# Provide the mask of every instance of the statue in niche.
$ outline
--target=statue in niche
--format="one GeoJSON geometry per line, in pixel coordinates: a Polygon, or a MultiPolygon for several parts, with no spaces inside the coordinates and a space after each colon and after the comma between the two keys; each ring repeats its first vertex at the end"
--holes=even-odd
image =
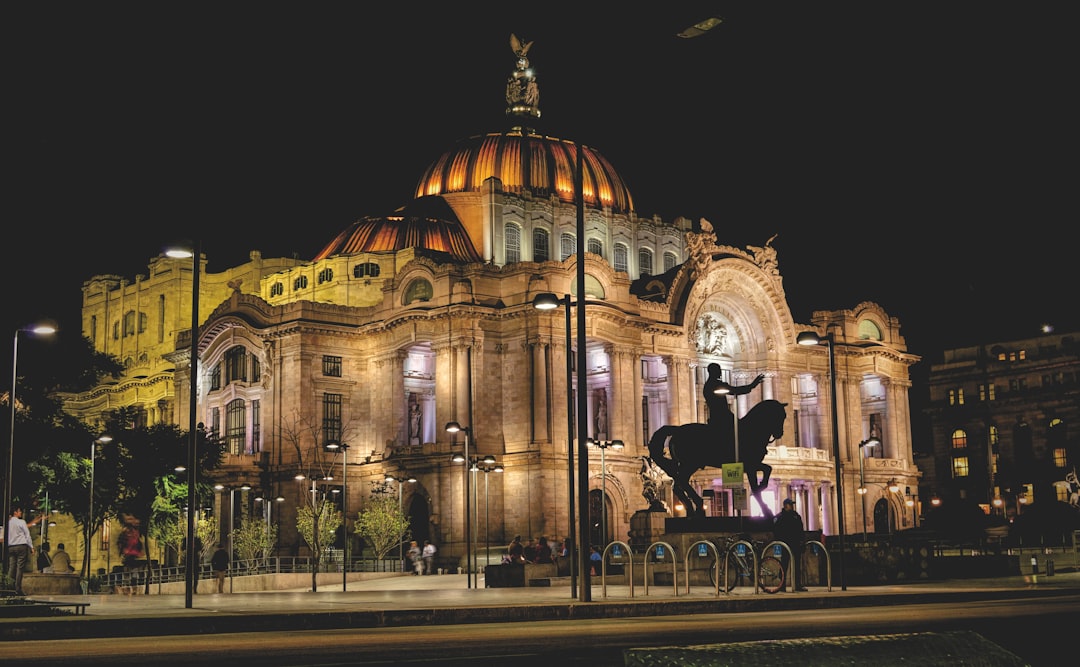
{"type": "Polygon", "coordinates": [[[705,313],[698,318],[691,333],[691,337],[699,354],[718,355],[728,352],[727,338],[728,334],[727,329],[715,314],[705,313]]]}
{"type": "Polygon", "coordinates": [[[602,389],[597,395],[597,408],[595,424],[595,438],[599,440],[606,440],[608,435],[607,430],[607,416],[606,395],[602,389]]]}
{"type": "Polygon", "coordinates": [[[422,412],[417,401],[413,398],[410,402],[409,407],[409,445],[419,445],[421,440],[422,412]]]}

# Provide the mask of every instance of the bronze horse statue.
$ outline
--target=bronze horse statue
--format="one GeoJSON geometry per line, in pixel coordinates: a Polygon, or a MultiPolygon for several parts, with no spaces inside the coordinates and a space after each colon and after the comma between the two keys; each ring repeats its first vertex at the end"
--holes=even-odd
{"type": "MultiPolygon", "coordinates": [[[[703,423],[690,423],[677,426],[665,425],[656,430],[648,443],[650,458],[674,480],[673,489],[676,496],[683,501],[688,517],[705,517],[703,501],[688,481],[696,471],[706,467],[720,467],[724,464],[736,462],[734,432],[726,432],[703,423]],[[666,442],[668,456],[663,455],[666,442]]],[[[752,495],[765,515],[771,519],[773,514],[761,499],[760,491],[767,486],[773,468],[763,462],[769,444],[782,436],[787,404],[771,399],[756,404],[738,423],[739,459],[743,464],[752,495]]]]}

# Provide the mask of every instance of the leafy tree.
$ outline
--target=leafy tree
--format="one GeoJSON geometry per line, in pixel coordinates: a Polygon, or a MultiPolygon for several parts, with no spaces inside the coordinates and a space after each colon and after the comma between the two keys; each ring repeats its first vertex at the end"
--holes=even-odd
{"type": "Polygon", "coordinates": [[[393,549],[399,546],[403,541],[411,539],[410,519],[402,510],[397,501],[392,495],[389,484],[384,482],[373,482],[370,500],[360,513],[357,523],[357,533],[369,542],[378,559],[383,559],[393,549]]]}
{"type": "Polygon", "coordinates": [[[297,529],[301,536],[312,550],[314,566],[312,570],[313,586],[314,591],[317,572],[320,570],[326,549],[333,543],[335,533],[342,521],[341,515],[334,504],[327,500],[320,500],[314,507],[306,506],[299,509],[297,519],[297,529]]]}
{"type": "Polygon", "coordinates": [[[241,561],[252,563],[256,560],[262,560],[268,557],[277,539],[277,526],[268,524],[262,520],[246,516],[241,519],[241,525],[233,531],[232,536],[234,547],[241,561]]]}

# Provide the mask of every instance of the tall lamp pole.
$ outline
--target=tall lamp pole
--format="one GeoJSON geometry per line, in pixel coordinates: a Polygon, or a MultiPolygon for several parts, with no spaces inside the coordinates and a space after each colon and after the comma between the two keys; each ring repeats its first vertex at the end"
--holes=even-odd
{"type": "Polygon", "coordinates": [[[9,396],[10,408],[10,436],[4,487],[3,514],[5,540],[2,542],[3,566],[6,572],[8,558],[7,529],[9,524],[12,504],[13,455],[15,444],[16,398],[18,351],[18,340],[20,331],[37,335],[51,335],[56,332],[56,328],[49,325],[41,324],[27,328],[15,330],[13,348],[11,392],[9,396]]]}
{"type": "Polygon", "coordinates": [[[540,293],[535,296],[533,302],[534,307],[540,310],[552,310],[561,304],[565,304],[566,368],[567,417],[567,439],[568,459],[567,464],[568,482],[568,533],[571,543],[571,551],[569,555],[571,596],[575,596],[577,588],[575,560],[572,548],[574,546],[575,504],[574,473],[574,432],[575,428],[573,396],[573,370],[571,320],[571,298],[568,293],[560,300],[554,293],[540,293]]]}
{"type": "Polygon", "coordinates": [[[601,504],[601,548],[606,547],[608,537],[606,530],[606,506],[607,502],[606,487],[606,461],[605,452],[608,447],[619,450],[623,449],[624,445],[623,441],[619,440],[609,440],[611,441],[587,439],[587,445],[599,448],[601,452],[601,470],[602,492],[603,497],[601,504]]]}
{"type": "Polygon", "coordinates": [[[350,554],[350,542],[348,536],[348,529],[347,525],[348,519],[347,474],[347,453],[349,446],[345,443],[340,443],[336,441],[330,441],[324,447],[325,451],[333,453],[341,452],[342,456],[342,468],[343,472],[342,487],[342,515],[343,547],[343,559],[342,572],[343,592],[347,590],[347,570],[350,562],[349,558],[350,554]]]}
{"type": "MultiPolygon", "coordinates": [[[[398,487],[399,512],[403,512],[403,482],[415,483],[417,480],[413,475],[407,475],[399,477],[388,473],[385,477],[385,482],[396,482],[398,487]]],[[[403,566],[404,560],[403,542],[399,540],[399,561],[403,566]]]]}
{"type": "Polygon", "coordinates": [[[863,449],[867,447],[873,447],[881,443],[876,439],[870,438],[859,443],[860,481],[860,486],[858,490],[861,500],[863,534],[862,539],[865,544],[867,540],[867,521],[865,501],[865,497],[867,490],[865,486],[864,471],[864,460],[865,456],[863,449]]]}
{"type": "Polygon", "coordinates": [[[838,562],[838,571],[841,584],[841,590],[847,591],[845,567],[845,530],[844,507],[839,437],[838,408],[838,401],[835,358],[835,341],[831,332],[823,338],[813,331],[799,332],[796,342],[801,345],[815,345],[826,344],[828,349],[829,374],[831,389],[831,401],[833,452],[835,471],[836,497],[837,508],[839,557],[838,562]]]}
{"type": "Polygon", "coordinates": [[[502,465],[496,462],[493,456],[489,456],[477,463],[478,469],[484,473],[484,482],[485,492],[484,496],[485,504],[485,566],[489,564],[490,544],[490,536],[489,532],[490,522],[490,513],[488,489],[488,475],[492,472],[501,473],[505,470],[502,465]]]}
{"type": "Polygon", "coordinates": [[[461,459],[455,458],[455,462],[465,462],[464,472],[465,537],[467,588],[473,588],[474,581],[472,568],[473,564],[472,557],[472,536],[470,501],[470,471],[471,463],[469,449],[470,449],[471,431],[470,427],[464,427],[454,420],[445,425],[445,430],[450,433],[462,432],[464,436],[464,455],[461,459]]]}
{"type": "Polygon", "coordinates": [[[173,258],[192,258],[192,299],[191,310],[189,378],[189,442],[187,456],[188,513],[187,518],[187,556],[185,560],[185,608],[192,608],[194,587],[196,572],[195,535],[196,527],[195,516],[198,499],[196,491],[197,433],[197,408],[198,342],[199,310],[199,291],[201,246],[197,239],[191,249],[168,249],[166,255],[173,258]]]}
{"type": "Polygon", "coordinates": [[[86,550],[85,565],[85,575],[88,579],[91,573],[92,561],[92,542],[96,524],[93,513],[94,501],[95,467],[96,469],[96,449],[98,444],[104,444],[112,441],[112,436],[104,434],[92,441],[90,453],[90,476],[88,506],[87,514],[85,546],[86,550]]]}

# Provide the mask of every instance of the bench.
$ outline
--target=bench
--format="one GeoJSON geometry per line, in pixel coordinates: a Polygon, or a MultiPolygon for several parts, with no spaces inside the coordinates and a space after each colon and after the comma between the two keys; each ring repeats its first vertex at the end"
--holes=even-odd
{"type": "Polygon", "coordinates": [[[37,606],[46,606],[52,608],[69,608],[74,610],[74,615],[81,616],[85,615],[86,608],[91,604],[88,602],[64,602],[41,600],[36,600],[28,599],[23,602],[37,606]]]}
{"type": "Polygon", "coordinates": [[[23,578],[23,591],[29,595],[78,595],[83,593],[81,584],[82,580],[79,574],[71,573],[24,573],[23,578]]]}

